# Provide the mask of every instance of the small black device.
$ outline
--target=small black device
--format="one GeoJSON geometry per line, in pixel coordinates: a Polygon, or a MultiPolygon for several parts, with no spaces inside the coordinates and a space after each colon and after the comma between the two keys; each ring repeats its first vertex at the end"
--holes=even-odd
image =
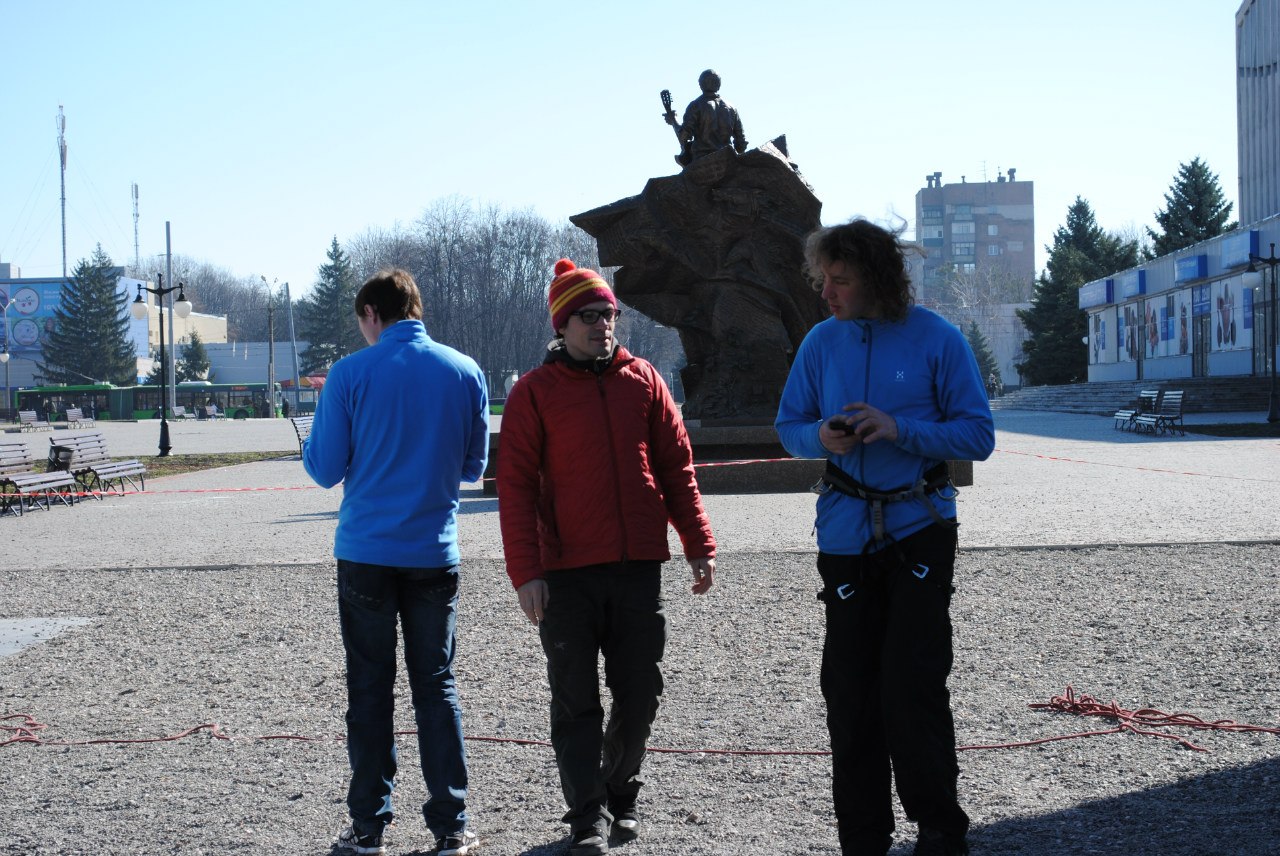
{"type": "Polygon", "coordinates": [[[857,431],[855,426],[845,421],[837,419],[834,417],[827,421],[827,427],[832,430],[838,432],[848,435],[854,434],[857,431]]]}

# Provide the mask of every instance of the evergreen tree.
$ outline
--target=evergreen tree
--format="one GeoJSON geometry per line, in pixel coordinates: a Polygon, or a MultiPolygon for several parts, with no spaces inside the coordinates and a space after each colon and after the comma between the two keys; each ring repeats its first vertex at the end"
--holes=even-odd
{"type": "Polygon", "coordinates": [[[971,321],[965,332],[966,338],[977,360],[982,380],[986,384],[993,374],[998,379],[1000,375],[998,363],[990,347],[988,339],[982,332],[975,321],[971,321]]]}
{"type": "Polygon", "coordinates": [[[1021,345],[1025,356],[1019,368],[1028,384],[1061,384],[1083,381],[1087,375],[1087,351],[1080,341],[1087,333],[1087,315],[1078,306],[1078,290],[1083,284],[1135,266],[1138,261],[1138,243],[1105,233],[1098,225],[1089,203],[1078,196],[1069,209],[1066,221],[1055,233],[1045,271],[1036,283],[1030,309],[1017,312],[1030,336],[1021,345]]]}
{"type": "Polygon", "coordinates": [[[63,290],[60,305],[54,312],[54,326],[44,350],[41,372],[47,383],[77,384],[97,381],[126,386],[136,383],[137,364],[134,346],[129,340],[129,295],[116,291],[120,272],[99,245],[91,258],[78,263],[68,284],[63,290]]]}
{"type": "Polygon", "coordinates": [[[327,368],[342,357],[366,345],[355,318],[354,301],[359,288],[350,259],[340,246],[335,235],[327,254],[328,261],[319,267],[317,284],[309,296],[297,302],[298,320],[298,337],[309,343],[306,351],[302,353],[303,371],[309,372],[327,368]]]}
{"type": "Polygon", "coordinates": [[[184,347],[181,358],[176,365],[177,382],[206,380],[210,367],[210,360],[198,332],[192,330],[188,344],[184,347]]]}
{"type": "MultiPolygon", "coordinates": [[[[142,383],[151,386],[158,386],[165,383],[164,374],[161,374],[160,366],[169,366],[169,348],[156,348],[156,355],[155,360],[151,362],[151,371],[147,371],[147,376],[142,378],[142,383]]],[[[174,374],[175,383],[182,383],[182,375],[174,374]]],[[[179,362],[176,372],[182,371],[182,366],[179,362]]]]}
{"type": "Polygon", "coordinates": [[[1156,212],[1155,217],[1161,231],[1157,232],[1148,227],[1146,231],[1153,243],[1148,258],[1169,254],[1235,228],[1235,223],[1228,223],[1233,205],[1227,202],[1220,185],[1218,176],[1209,169],[1208,165],[1196,157],[1189,163],[1181,164],[1168,193],[1164,197],[1166,205],[1164,210],[1156,212]]]}

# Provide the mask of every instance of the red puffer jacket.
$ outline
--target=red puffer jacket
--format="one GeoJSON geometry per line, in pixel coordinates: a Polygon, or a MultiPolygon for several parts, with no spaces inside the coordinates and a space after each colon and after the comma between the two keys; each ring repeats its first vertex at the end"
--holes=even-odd
{"type": "Polygon", "coordinates": [[[550,571],[632,559],[665,561],[671,558],[667,538],[668,519],[677,528],[687,558],[714,557],[715,543],[695,480],[690,441],[668,389],[653,365],[619,347],[611,364],[600,374],[552,360],[522,377],[511,390],[502,417],[497,473],[500,519],[507,570],[515,588],[550,571]]]}

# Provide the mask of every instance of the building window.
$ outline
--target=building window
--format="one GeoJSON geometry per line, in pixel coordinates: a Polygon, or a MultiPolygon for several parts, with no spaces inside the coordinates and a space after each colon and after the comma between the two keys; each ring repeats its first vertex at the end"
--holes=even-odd
{"type": "Polygon", "coordinates": [[[1008,252],[1022,252],[1024,248],[1024,245],[1022,241],[1014,241],[1010,240],[1006,246],[1008,252]]]}
{"type": "Polygon", "coordinates": [[[1002,249],[999,245],[993,244],[987,246],[987,256],[998,256],[1002,254],[1002,249]]]}
{"type": "Polygon", "coordinates": [[[922,206],[922,218],[928,220],[941,220],[943,216],[943,206],[922,206]]]}
{"type": "Polygon", "coordinates": [[[961,273],[968,274],[974,273],[976,269],[976,265],[973,263],[959,264],[957,268],[961,273]]]}
{"type": "Polygon", "coordinates": [[[942,225],[928,225],[921,228],[921,237],[924,239],[942,239],[944,236],[944,231],[942,225]]]}
{"type": "Polygon", "coordinates": [[[987,227],[987,236],[997,236],[999,233],[999,229],[998,225],[994,224],[989,224],[987,227]]]}
{"type": "Polygon", "coordinates": [[[975,235],[975,224],[972,222],[953,222],[951,226],[951,232],[953,240],[962,236],[971,236],[975,235]]]}
{"type": "Polygon", "coordinates": [[[975,243],[956,243],[952,245],[952,255],[956,257],[973,257],[975,254],[975,243]]]}

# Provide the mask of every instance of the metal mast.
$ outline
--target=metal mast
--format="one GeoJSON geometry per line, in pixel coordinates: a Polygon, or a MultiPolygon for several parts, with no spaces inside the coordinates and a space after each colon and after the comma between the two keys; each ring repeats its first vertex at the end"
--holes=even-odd
{"type": "Polygon", "coordinates": [[[56,122],[58,130],[58,144],[60,160],[61,200],[62,244],[62,274],[65,279],[67,275],[66,230],[66,210],[65,174],[67,162],[67,146],[65,138],[65,117],[61,103],[58,109],[58,116],[56,122]]]}
{"type": "Polygon", "coordinates": [[[140,268],[139,244],[139,188],[135,181],[132,186],[133,216],[134,224],[135,262],[134,264],[135,276],[140,268]]]}

